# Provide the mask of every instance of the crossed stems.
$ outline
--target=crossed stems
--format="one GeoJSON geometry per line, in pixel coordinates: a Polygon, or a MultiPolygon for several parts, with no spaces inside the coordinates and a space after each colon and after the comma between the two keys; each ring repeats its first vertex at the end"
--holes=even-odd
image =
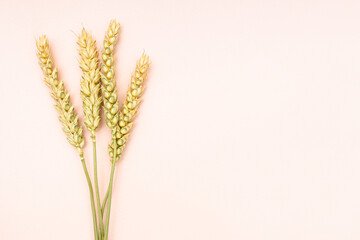
{"type": "Polygon", "coordinates": [[[95,189],[96,195],[96,199],[98,214],[99,219],[97,221],[97,216],[95,207],[94,194],[92,185],[91,181],[86,165],[84,157],[82,151],[80,154],[82,164],[88,184],[90,195],[91,206],[93,219],[94,230],[94,234],[95,240],[108,240],[108,234],[110,218],[111,201],[112,193],[113,180],[116,160],[116,138],[113,139],[114,145],[114,158],[113,156],[111,171],[109,185],[104,200],[101,206],[100,199],[97,171],[96,140],[95,135],[92,135],[93,147],[94,174],[95,189]],[[104,211],[107,204],[107,209],[105,225],[105,229],[104,230],[103,215],[104,211]],[[99,227],[97,226],[99,222],[99,227]]]}

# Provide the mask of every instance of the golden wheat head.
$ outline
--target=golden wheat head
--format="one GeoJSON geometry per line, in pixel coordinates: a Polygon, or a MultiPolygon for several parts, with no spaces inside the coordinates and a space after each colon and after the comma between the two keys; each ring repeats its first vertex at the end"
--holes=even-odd
{"type": "MultiPolygon", "coordinates": [[[[135,71],[131,78],[131,83],[128,89],[126,98],[123,104],[122,109],[120,113],[120,119],[117,126],[115,134],[117,146],[116,147],[117,150],[116,155],[116,160],[119,160],[124,148],[128,138],[131,127],[132,127],[134,118],[136,115],[138,107],[141,101],[141,96],[144,90],[143,84],[147,77],[147,72],[150,64],[149,57],[145,54],[143,54],[137,63],[135,71]]],[[[110,157],[113,158],[114,152],[113,144],[109,144],[108,150],[110,157]]]]}
{"type": "Polygon", "coordinates": [[[74,108],[70,102],[70,95],[66,90],[62,81],[58,80],[58,73],[56,68],[53,68],[48,41],[46,36],[44,35],[38,38],[36,42],[37,48],[37,54],[39,61],[40,66],[43,71],[44,79],[45,83],[51,90],[51,95],[56,102],[55,107],[59,115],[59,119],[63,126],[63,129],[66,135],[68,140],[78,151],[82,156],[82,148],[84,144],[84,139],[82,129],[79,125],[78,120],[78,116],[74,112],[74,108]]]}
{"type": "Polygon", "coordinates": [[[81,69],[83,73],[81,81],[81,96],[83,103],[84,118],[84,122],[87,128],[92,134],[92,136],[95,136],[95,132],[100,122],[100,111],[102,100],[100,93],[101,84],[100,79],[100,71],[98,61],[98,53],[95,45],[96,41],[83,28],[81,35],[79,35],[77,43],[79,47],[78,51],[80,56],[79,63],[81,69]]]}
{"type": "Polygon", "coordinates": [[[105,35],[103,46],[104,48],[102,52],[102,71],[101,75],[102,85],[102,93],[104,105],[104,110],[106,122],[107,126],[114,132],[119,120],[119,108],[115,77],[114,64],[114,47],[117,41],[119,33],[120,28],[120,24],[113,20],[111,22],[105,35]]]}

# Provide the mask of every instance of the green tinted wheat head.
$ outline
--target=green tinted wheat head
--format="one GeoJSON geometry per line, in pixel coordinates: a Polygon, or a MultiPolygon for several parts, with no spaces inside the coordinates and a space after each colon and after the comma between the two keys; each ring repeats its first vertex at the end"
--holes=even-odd
{"type": "Polygon", "coordinates": [[[56,102],[55,107],[59,115],[59,119],[63,126],[63,129],[67,137],[67,139],[78,151],[82,158],[82,148],[84,144],[84,139],[82,129],[78,122],[78,116],[74,112],[74,108],[70,102],[70,95],[66,90],[62,81],[58,80],[58,73],[56,68],[52,66],[52,61],[48,42],[47,37],[44,35],[38,38],[36,42],[37,48],[37,54],[39,61],[40,66],[43,72],[45,84],[51,89],[51,95],[56,102]]]}
{"type": "Polygon", "coordinates": [[[102,71],[101,75],[102,85],[102,93],[104,105],[104,110],[106,122],[107,126],[112,130],[113,134],[119,120],[119,109],[117,91],[116,86],[114,66],[114,56],[113,54],[115,45],[118,38],[120,28],[120,24],[113,20],[110,24],[106,33],[103,45],[105,46],[102,52],[102,71]]]}
{"type": "MultiPolygon", "coordinates": [[[[150,63],[148,55],[143,54],[139,60],[136,67],[135,72],[131,78],[131,83],[127,92],[126,98],[123,104],[121,112],[119,113],[120,117],[117,128],[115,133],[117,146],[117,154],[116,159],[117,161],[120,157],[127,141],[129,134],[129,132],[133,124],[133,120],[137,112],[138,107],[141,101],[141,95],[144,90],[143,83],[146,79],[147,75],[147,71],[149,67],[150,63]]],[[[114,152],[113,146],[109,144],[108,150],[110,157],[113,158],[114,152]]]]}
{"type": "Polygon", "coordinates": [[[96,41],[83,28],[81,35],[79,35],[77,43],[79,47],[78,51],[80,56],[79,64],[81,69],[83,73],[81,81],[81,96],[83,103],[84,118],[84,122],[87,128],[91,133],[94,138],[95,132],[100,122],[100,109],[102,101],[100,94],[101,83],[100,80],[100,71],[98,61],[98,53],[95,46],[96,41]]]}

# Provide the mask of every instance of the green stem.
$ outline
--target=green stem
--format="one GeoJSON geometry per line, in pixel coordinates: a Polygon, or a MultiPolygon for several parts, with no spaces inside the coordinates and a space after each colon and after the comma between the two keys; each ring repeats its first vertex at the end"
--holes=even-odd
{"type": "Polygon", "coordinates": [[[96,212],[95,207],[93,190],[91,181],[89,175],[86,165],[85,160],[82,153],[80,155],[82,164],[86,177],[87,180],[90,193],[91,206],[92,210],[93,220],[94,230],[95,240],[99,240],[99,238],[97,226],[96,212]]]}
{"type": "Polygon", "coordinates": [[[101,211],[103,215],[105,208],[108,198],[109,194],[109,188],[108,188],[102,204],[101,211]]]}
{"type": "Polygon", "coordinates": [[[116,159],[117,145],[115,136],[113,141],[114,147],[114,152],[113,156],[111,172],[109,185],[108,189],[109,189],[108,199],[107,210],[106,218],[105,233],[105,240],[108,240],[108,236],[109,224],[110,217],[111,201],[112,193],[113,179],[115,167],[116,161],[116,159]]]}
{"type": "Polygon", "coordinates": [[[99,232],[100,238],[101,240],[104,232],[103,220],[101,208],[100,198],[98,182],[97,166],[97,162],[96,145],[96,140],[95,135],[92,136],[93,146],[93,152],[94,170],[94,176],[95,188],[97,203],[98,214],[99,224],[99,232]]]}

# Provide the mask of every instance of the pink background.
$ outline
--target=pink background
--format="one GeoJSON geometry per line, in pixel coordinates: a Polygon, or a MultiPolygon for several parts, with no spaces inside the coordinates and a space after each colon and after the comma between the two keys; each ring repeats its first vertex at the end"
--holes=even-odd
{"type": "MultiPolygon", "coordinates": [[[[124,155],[116,170],[110,230],[111,239],[136,240],[290,240],[351,240],[360,239],[360,1],[319,1],[315,0],[289,1],[184,0],[178,1],[155,0],[151,1],[27,1],[1,0],[0,5],[0,26],[2,50],[0,56],[1,81],[0,94],[1,109],[0,130],[0,239],[9,240],[38,239],[93,239],[91,214],[87,187],[80,161],[75,150],[67,143],[56,116],[52,100],[42,80],[35,53],[35,38],[44,32],[48,35],[54,58],[78,112],[82,116],[79,88],[80,71],[77,62],[76,34],[85,26],[101,44],[110,19],[116,18],[122,25],[120,41],[116,50],[117,79],[122,101],[137,59],[145,49],[153,61],[143,103],[124,155]]],[[[109,130],[102,121],[98,136],[100,184],[103,197],[110,168],[106,147],[110,139],[109,130]]],[[[90,140],[86,132],[86,154],[88,166],[92,169],[90,140]]]]}

